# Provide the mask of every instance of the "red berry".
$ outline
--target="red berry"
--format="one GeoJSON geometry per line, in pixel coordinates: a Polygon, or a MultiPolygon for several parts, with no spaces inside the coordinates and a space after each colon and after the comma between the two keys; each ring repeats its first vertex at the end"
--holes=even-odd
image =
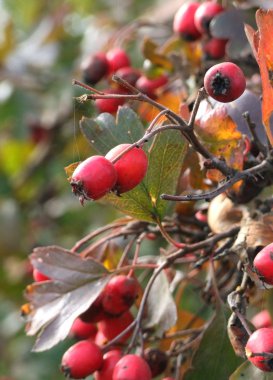
{"type": "Polygon", "coordinates": [[[168,357],[166,353],[156,348],[149,348],[145,350],[144,354],[144,358],[145,360],[148,364],[150,368],[152,375],[152,377],[155,377],[163,373],[167,367],[168,363],[168,357]]]}
{"type": "Polygon", "coordinates": [[[103,356],[101,351],[99,347],[94,343],[88,340],[84,340],[75,344],[68,349],[63,356],[61,365],[61,369],[63,373],[67,376],[77,379],[81,379],[86,377],[90,375],[96,371],[100,369],[103,363],[103,356]]]}
{"type": "MultiPolygon", "coordinates": [[[[123,155],[113,164],[115,168],[118,176],[115,188],[118,194],[126,192],[132,189],[138,185],[143,179],[145,177],[148,165],[148,159],[144,150],[140,148],[135,147],[123,155]]],[[[130,146],[130,144],[120,144],[108,152],[105,157],[110,161],[114,160],[120,153],[130,146]]]]}
{"type": "Polygon", "coordinates": [[[154,98],[155,94],[155,90],[163,86],[168,83],[168,78],[164,73],[160,76],[155,78],[150,79],[145,76],[141,76],[137,81],[135,85],[140,91],[146,94],[152,98],[154,98]]]}
{"type": "Polygon", "coordinates": [[[103,364],[101,369],[95,373],[95,380],[112,380],[113,372],[115,367],[117,363],[122,357],[121,351],[119,350],[112,350],[108,352],[103,356],[103,364]]]}
{"type": "Polygon", "coordinates": [[[86,198],[87,201],[91,199],[95,200],[101,198],[113,188],[116,182],[117,178],[117,173],[112,163],[103,156],[91,156],[84,161],[79,164],[75,170],[70,180],[70,183],[72,187],[72,190],[75,195],[79,195],[79,198],[82,204],[86,198]]]}
{"type": "Polygon", "coordinates": [[[119,275],[114,277],[109,281],[104,290],[102,301],[102,305],[104,310],[108,313],[112,315],[119,315],[129,309],[133,304],[137,296],[138,292],[138,282],[134,278],[123,275],[119,275]]]}
{"type": "Polygon", "coordinates": [[[117,77],[118,76],[132,85],[135,86],[136,81],[137,81],[141,74],[140,74],[139,70],[136,69],[132,67],[128,66],[129,67],[123,67],[119,69],[116,73],[117,77]]]}
{"type": "Polygon", "coordinates": [[[224,57],[226,52],[226,45],[228,41],[229,40],[223,39],[211,38],[204,44],[203,49],[204,53],[206,54],[206,58],[209,59],[220,59],[224,57]]]}
{"type": "Polygon", "coordinates": [[[74,322],[72,326],[70,331],[70,335],[78,339],[86,339],[90,338],[95,337],[95,336],[97,332],[97,327],[92,323],[87,323],[83,321],[79,318],[77,318],[74,322]]]}
{"type": "Polygon", "coordinates": [[[264,371],[268,372],[273,371],[273,358],[266,357],[263,353],[273,353],[273,328],[262,328],[255,331],[249,338],[246,345],[245,349],[247,358],[257,367],[264,371]],[[262,355],[254,356],[252,358],[252,354],[261,354],[262,355]]]}
{"type": "MultiPolygon", "coordinates": [[[[125,99],[123,98],[109,98],[111,99],[104,98],[100,98],[102,99],[97,99],[95,100],[95,104],[97,108],[99,113],[107,112],[108,113],[116,113],[118,109],[118,107],[123,105],[125,103],[125,99]]],[[[124,91],[112,89],[107,89],[102,91],[105,94],[124,94],[124,91]]]]}
{"type": "Polygon", "coordinates": [[[87,84],[94,85],[100,81],[108,72],[109,68],[108,63],[108,61],[104,52],[99,52],[95,54],[91,54],[82,62],[81,67],[81,69],[83,73],[83,79],[87,84]]]}
{"type": "Polygon", "coordinates": [[[215,16],[224,11],[224,8],[219,4],[215,2],[211,1],[205,1],[205,2],[201,4],[195,13],[194,18],[194,22],[196,27],[200,33],[205,33],[209,34],[210,30],[209,27],[212,20],[215,16]]]}
{"type": "Polygon", "coordinates": [[[268,310],[262,310],[254,316],[251,320],[252,324],[254,325],[256,329],[258,329],[266,327],[272,327],[273,325],[271,316],[268,310]]]}
{"type": "Polygon", "coordinates": [[[260,276],[261,280],[268,284],[273,285],[273,242],[262,249],[256,256],[253,262],[253,266],[258,275],[260,276]]]}
{"type": "Polygon", "coordinates": [[[45,281],[50,280],[50,278],[41,272],[39,271],[35,268],[33,271],[33,279],[37,282],[41,282],[45,281]]]}
{"type": "Polygon", "coordinates": [[[204,79],[204,85],[207,92],[211,97],[220,102],[226,103],[234,100],[240,97],[244,91],[246,86],[246,82],[245,77],[242,71],[238,66],[231,62],[225,62],[212,66],[206,73],[204,79]]]}
{"type": "Polygon", "coordinates": [[[184,4],[179,8],[174,17],[173,28],[174,32],[178,34],[183,38],[189,41],[194,41],[200,38],[201,34],[196,27],[194,21],[194,17],[196,12],[200,5],[198,2],[190,2],[184,4]]]}
{"type": "Polygon", "coordinates": [[[113,380],[151,380],[152,376],[150,369],[147,363],[144,359],[137,355],[130,354],[121,358],[114,368],[113,376],[113,380]]]}
{"type": "Polygon", "coordinates": [[[109,51],[108,51],[106,55],[108,62],[109,67],[109,71],[112,73],[123,67],[126,67],[131,65],[130,59],[126,52],[123,49],[119,48],[114,48],[109,51]]]}
{"type": "Polygon", "coordinates": [[[82,314],[81,314],[79,318],[83,321],[89,323],[95,323],[105,318],[107,316],[106,315],[103,309],[102,305],[103,291],[87,310],[82,314]]]}
{"type": "MultiPolygon", "coordinates": [[[[117,317],[110,317],[106,318],[99,322],[98,321],[98,326],[99,332],[101,331],[105,338],[110,341],[120,334],[123,331],[132,323],[134,319],[132,315],[129,311],[128,311],[117,317]]],[[[119,343],[123,343],[131,336],[132,332],[132,330],[131,330],[123,336],[120,340],[119,343]]]]}
{"type": "MultiPolygon", "coordinates": [[[[102,331],[98,330],[97,334],[96,334],[94,342],[100,347],[102,347],[107,344],[109,340],[106,338],[102,331]]],[[[107,318],[106,316],[105,318],[107,318]]]]}

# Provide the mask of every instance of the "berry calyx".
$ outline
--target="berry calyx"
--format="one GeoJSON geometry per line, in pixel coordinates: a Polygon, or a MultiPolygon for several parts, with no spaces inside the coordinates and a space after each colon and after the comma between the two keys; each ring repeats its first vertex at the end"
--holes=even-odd
{"type": "Polygon", "coordinates": [[[85,60],[82,62],[81,67],[84,82],[91,85],[94,85],[100,81],[108,72],[109,68],[108,61],[104,52],[98,52],[98,53],[87,56],[85,60]]]}
{"type": "Polygon", "coordinates": [[[152,375],[152,377],[155,377],[163,373],[167,367],[168,363],[168,357],[166,353],[156,348],[149,348],[145,350],[144,354],[144,358],[148,364],[150,368],[152,375]]]}
{"type": "Polygon", "coordinates": [[[200,5],[195,13],[194,18],[194,22],[196,27],[201,34],[205,33],[209,34],[210,32],[210,28],[209,30],[210,24],[211,22],[214,17],[224,11],[224,8],[219,4],[212,1],[206,1],[200,5]]]}
{"type": "Polygon", "coordinates": [[[246,345],[245,350],[248,360],[252,362],[255,366],[264,371],[269,372],[273,371],[273,358],[267,357],[266,353],[268,354],[273,353],[273,328],[262,328],[255,331],[249,338],[246,345]]]}
{"type": "MultiPolygon", "coordinates": [[[[95,100],[95,104],[97,108],[99,113],[103,113],[105,112],[110,113],[112,114],[117,112],[119,106],[121,106],[125,103],[125,99],[123,98],[113,97],[115,98],[103,98],[97,99],[95,100]]],[[[124,94],[124,91],[112,89],[106,89],[102,91],[105,94],[124,94]]]]}
{"type": "MultiPolygon", "coordinates": [[[[128,327],[134,320],[132,314],[128,311],[117,317],[107,317],[98,323],[98,328],[100,333],[101,331],[103,335],[99,337],[101,340],[103,336],[109,341],[115,338],[116,337],[128,327]]],[[[131,330],[123,336],[121,338],[118,343],[124,343],[131,336],[132,332],[132,330],[131,330]]]]}
{"type": "Polygon", "coordinates": [[[50,278],[41,272],[39,271],[35,268],[34,270],[33,268],[33,279],[37,282],[41,282],[45,281],[50,280],[50,278]]]}
{"type": "Polygon", "coordinates": [[[72,175],[70,182],[74,194],[79,196],[79,201],[83,204],[84,200],[95,200],[101,198],[113,188],[116,182],[117,178],[117,173],[112,163],[103,156],[91,156],[84,161],[79,164],[72,175]]]}
{"type": "Polygon", "coordinates": [[[235,64],[231,62],[224,62],[219,64],[212,66],[206,73],[204,77],[204,86],[209,96],[220,102],[226,103],[234,100],[240,97],[244,91],[246,86],[246,82],[245,77],[241,69],[235,64]]]}
{"type": "Polygon", "coordinates": [[[273,325],[271,316],[268,310],[265,309],[256,314],[251,320],[251,323],[256,327],[254,328],[258,329],[266,327],[272,327],[273,325]]]}
{"type": "Polygon", "coordinates": [[[262,249],[256,256],[253,262],[253,265],[254,269],[259,276],[261,280],[262,281],[268,284],[273,285],[273,242],[262,249]]]}
{"type": "Polygon", "coordinates": [[[137,355],[129,354],[122,357],[116,365],[114,369],[113,376],[113,380],[125,380],[123,379],[130,380],[151,380],[152,376],[150,369],[147,363],[144,359],[137,355]]]}
{"type": "Polygon", "coordinates": [[[83,321],[79,318],[77,318],[74,322],[70,330],[70,336],[74,337],[77,339],[87,339],[94,338],[97,332],[97,327],[92,323],[88,323],[83,321]]]}
{"type": "Polygon", "coordinates": [[[179,34],[183,39],[190,41],[194,41],[200,38],[201,34],[195,25],[194,21],[194,17],[196,12],[200,5],[198,2],[190,2],[184,4],[179,8],[174,17],[173,25],[173,29],[175,33],[179,34]]]}
{"type": "Polygon", "coordinates": [[[138,282],[134,278],[123,275],[119,275],[112,278],[105,287],[102,300],[102,304],[104,311],[112,315],[119,315],[124,312],[128,310],[133,304],[138,294],[138,282]]]}
{"type": "Polygon", "coordinates": [[[130,66],[131,64],[130,58],[124,50],[120,48],[113,48],[106,53],[107,61],[108,59],[109,71],[111,73],[113,73],[120,69],[120,68],[130,66]]]}
{"type": "Polygon", "coordinates": [[[88,340],[82,340],[72,346],[67,350],[63,356],[61,365],[61,369],[64,374],[75,379],[81,379],[86,377],[90,375],[96,371],[100,369],[103,363],[103,356],[101,351],[99,347],[94,343],[88,340]]]}
{"type": "MultiPolygon", "coordinates": [[[[117,174],[117,180],[115,185],[114,190],[119,194],[126,192],[134,188],[142,181],[146,174],[148,166],[148,159],[143,149],[135,147],[130,150],[121,156],[114,164],[117,174]]],[[[105,157],[110,161],[112,161],[116,158],[126,149],[131,145],[129,144],[120,144],[108,152],[105,157]]]]}
{"type": "Polygon", "coordinates": [[[115,367],[118,362],[122,357],[122,354],[120,350],[111,350],[106,353],[103,357],[103,363],[101,369],[95,373],[94,378],[95,376],[95,380],[112,380],[113,372],[115,367]]]}

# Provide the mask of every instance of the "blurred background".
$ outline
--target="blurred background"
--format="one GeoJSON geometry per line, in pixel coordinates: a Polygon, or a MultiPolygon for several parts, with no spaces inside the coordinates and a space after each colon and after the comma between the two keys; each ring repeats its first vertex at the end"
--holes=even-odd
{"type": "MultiPolygon", "coordinates": [[[[102,0],[98,1],[76,0],[61,1],[57,0],[0,0],[0,207],[0,380],[36,380],[63,379],[58,367],[63,353],[70,342],[63,342],[47,353],[31,353],[33,338],[25,336],[23,322],[20,316],[20,307],[24,302],[23,292],[26,285],[32,282],[32,271],[27,257],[34,246],[55,244],[69,248],[79,239],[91,230],[112,220],[116,215],[114,210],[102,205],[88,203],[83,209],[72,194],[63,168],[90,155],[90,147],[79,134],[78,122],[82,115],[92,115],[92,105],[80,105],[72,99],[83,93],[82,89],[72,88],[72,78],[81,79],[80,64],[86,55],[104,48],[122,27],[143,14],[152,14],[161,4],[157,0],[102,0]]],[[[136,64],[141,61],[137,40],[127,43],[136,64]]],[[[122,33],[118,38],[123,39],[122,33]]]]}

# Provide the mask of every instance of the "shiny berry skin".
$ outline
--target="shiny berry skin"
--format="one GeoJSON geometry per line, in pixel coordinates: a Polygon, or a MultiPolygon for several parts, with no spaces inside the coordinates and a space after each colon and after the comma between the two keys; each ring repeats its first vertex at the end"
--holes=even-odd
{"type": "MultiPolygon", "coordinates": [[[[140,148],[134,147],[119,158],[114,164],[114,166],[117,172],[117,180],[115,188],[116,192],[119,194],[126,192],[134,188],[142,181],[146,174],[148,166],[148,159],[144,150],[140,148]]],[[[110,161],[114,159],[123,151],[131,145],[129,144],[120,144],[108,152],[105,157],[110,161]]]]}
{"type": "Polygon", "coordinates": [[[123,356],[120,360],[116,365],[114,369],[113,376],[113,380],[151,380],[152,376],[150,369],[147,363],[144,359],[137,355],[131,354],[123,356]]]}
{"type": "Polygon", "coordinates": [[[109,69],[110,73],[113,73],[120,69],[120,68],[130,66],[131,64],[130,58],[124,50],[120,48],[113,48],[106,53],[106,56],[108,61],[109,69]]]}
{"type": "Polygon", "coordinates": [[[262,328],[255,331],[249,338],[246,345],[245,349],[248,360],[252,362],[255,366],[264,371],[269,372],[273,371],[273,359],[267,358],[263,355],[255,356],[251,357],[252,354],[263,353],[273,353],[273,328],[262,328]]]}
{"type": "Polygon", "coordinates": [[[62,359],[61,368],[62,371],[65,375],[75,379],[81,379],[86,377],[90,375],[101,368],[103,363],[103,357],[101,349],[94,343],[88,340],[82,340],[69,348],[64,354],[62,359]]]}
{"type": "MultiPolygon", "coordinates": [[[[103,113],[105,112],[110,113],[112,114],[117,112],[119,106],[121,106],[125,103],[125,99],[123,98],[119,98],[113,97],[115,98],[105,98],[97,99],[95,100],[95,104],[99,113],[103,113]]],[[[124,94],[124,92],[120,90],[110,89],[106,89],[102,91],[104,92],[103,93],[107,95],[107,94],[111,95],[112,94],[124,94]]]]}
{"type": "Polygon", "coordinates": [[[198,2],[190,2],[184,4],[179,8],[174,17],[173,27],[173,31],[180,36],[186,40],[190,41],[194,41],[200,38],[201,34],[195,25],[194,21],[194,17],[196,12],[200,5],[198,2]]]}
{"type": "MultiPolygon", "coordinates": [[[[110,317],[106,318],[99,322],[98,321],[98,326],[99,332],[102,332],[103,336],[109,341],[113,339],[117,336],[123,331],[132,323],[134,319],[132,315],[129,311],[128,311],[117,317],[110,317]]],[[[120,343],[124,343],[131,336],[132,332],[132,330],[131,330],[123,336],[119,341],[120,343]]],[[[100,340],[102,337],[101,335],[100,340]]]]}
{"type": "Polygon", "coordinates": [[[128,310],[133,304],[138,294],[138,282],[134,278],[123,275],[117,275],[111,279],[105,287],[102,300],[102,304],[104,311],[112,315],[119,315],[124,312],[128,310]]]}
{"type": "Polygon", "coordinates": [[[242,71],[238,66],[231,62],[224,62],[215,65],[210,68],[206,73],[204,77],[204,86],[209,96],[218,101],[224,103],[230,102],[240,97],[244,91],[246,86],[246,82],[245,77],[242,71]]]}
{"type": "Polygon", "coordinates": [[[144,352],[144,358],[145,360],[148,364],[150,368],[152,375],[152,377],[155,377],[161,374],[166,370],[168,363],[168,357],[166,353],[156,348],[147,348],[144,352]]]}
{"type": "Polygon", "coordinates": [[[150,79],[145,76],[141,76],[137,81],[135,85],[138,90],[146,94],[152,98],[156,97],[155,96],[155,90],[167,84],[168,82],[168,78],[166,75],[162,74],[163,75],[150,79]]]}
{"type": "Polygon", "coordinates": [[[206,59],[216,59],[214,60],[220,59],[224,57],[226,52],[226,45],[228,41],[229,40],[223,39],[211,38],[204,44],[203,49],[203,50],[206,56],[206,59]]]}
{"type": "Polygon", "coordinates": [[[45,281],[50,280],[50,278],[41,272],[39,271],[35,268],[34,270],[33,268],[33,279],[37,282],[41,282],[45,281]]]}
{"type": "Polygon", "coordinates": [[[132,67],[128,66],[129,67],[123,67],[118,70],[115,74],[132,85],[135,86],[136,81],[138,80],[141,74],[140,75],[140,71],[132,67]]]}
{"type": "Polygon", "coordinates": [[[104,157],[95,155],[88,158],[84,161],[79,164],[72,175],[70,182],[74,194],[79,196],[80,202],[82,203],[86,200],[94,200],[98,199],[102,197],[106,194],[113,188],[116,183],[117,179],[117,173],[112,163],[104,157]]]}
{"type": "Polygon", "coordinates": [[[199,7],[195,13],[194,18],[194,22],[196,27],[200,33],[205,34],[209,34],[210,30],[209,27],[211,22],[214,17],[224,11],[224,8],[219,4],[212,1],[207,1],[203,3],[202,3],[199,7]]]}
{"type": "Polygon", "coordinates": [[[91,85],[94,85],[100,81],[108,72],[109,68],[108,61],[104,52],[97,52],[99,53],[91,54],[85,58],[87,59],[82,62],[81,67],[84,82],[91,85]]]}
{"type": "Polygon", "coordinates": [[[79,318],[77,318],[74,322],[71,328],[70,332],[70,336],[74,337],[77,339],[85,339],[94,338],[97,332],[97,327],[92,323],[87,323],[83,321],[79,318]]]}
{"type": "Polygon", "coordinates": [[[262,281],[268,284],[273,285],[273,243],[271,243],[258,252],[253,262],[253,265],[254,269],[259,276],[261,280],[262,281]]]}
{"type": "Polygon", "coordinates": [[[251,320],[251,323],[256,327],[254,328],[258,329],[266,327],[272,327],[273,325],[271,316],[268,310],[265,309],[256,314],[251,320]]]}
{"type": "Polygon", "coordinates": [[[122,358],[122,354],[120,350],[111,350],[106,353],[103,357],[103,364],[100,370],[96,372],[94,376],[95,380],[112,380],[113,372],[116,365],[118,361],[122,358]]]}

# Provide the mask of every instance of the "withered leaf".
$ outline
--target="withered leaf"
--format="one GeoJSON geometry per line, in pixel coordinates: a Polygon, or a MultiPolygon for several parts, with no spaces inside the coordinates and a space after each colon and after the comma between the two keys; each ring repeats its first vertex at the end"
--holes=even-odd
{"type": "Polygon", "coordinates": [[[38,334],[38,338],[32,351],[41,351],[49,349],[61,341],[66,338],[75,319],[86,310],[95,300],[110,279],[110,274],[105,267],[91,258],[83,258],[79,255],[57,246],[36,247],[30,257],[33,267],[37,269],[51,278],[51,280],[30,285],[27,289],[26,296],[30,303],[29,314],[26,315],[27,323],[26,330],[28,335],[33,335],[38,334]]]}

